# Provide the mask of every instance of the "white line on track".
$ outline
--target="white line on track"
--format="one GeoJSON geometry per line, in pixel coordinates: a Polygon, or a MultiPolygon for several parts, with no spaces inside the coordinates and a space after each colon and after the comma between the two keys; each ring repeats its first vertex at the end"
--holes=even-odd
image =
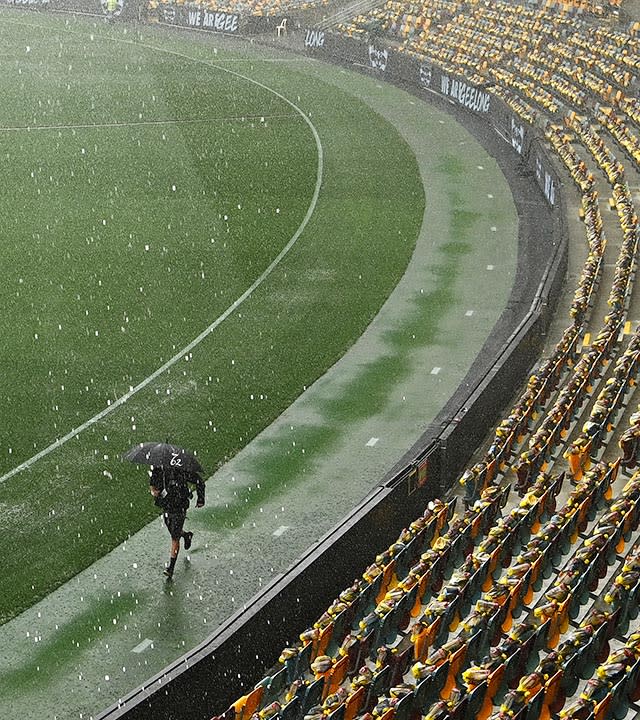
{"type": "Polygon", "coordinates": [[[133,648],[132,651],[133,653],[140,654],[149,647],[153,645],[153,641],[149,638],[145,638],[145,639],[133,648]]]}
{"type": "MultiPolygon", "coordinates": [[[[253,293],[269,276],[295,244],[310,220],[317,204],[322,183],[324,160],[323,147],[317,130],[310,119],[296,104],[280,93],[255,79],[208,61],[191,57],[182,53],[140,42],[109,38],[102,38],[106,41],[118,42],[172,55],[216,69],[246,81],[271,93],[283,101],[302,117],[309,127],[315,140],[318,160],[315,186],[311,201],[304,218],[292,237],[260,276],[219,316],[193,340],[149,376],[94,416],[13,469],[0,477],[0,484],[25,470],[87,429],[112,413],[174,365],[206,338],[246,300],[250,297],[253,293]]],[[[30,23],[17,23],[31,27],[35,26],[30,23]]]]}

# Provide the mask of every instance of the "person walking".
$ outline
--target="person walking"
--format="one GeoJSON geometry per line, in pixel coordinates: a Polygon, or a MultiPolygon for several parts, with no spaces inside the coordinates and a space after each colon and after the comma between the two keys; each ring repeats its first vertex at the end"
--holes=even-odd
{"type": "Polygon", "coordinates": [[[183,528],[186,519],[186,515],[193,493],[188,484],[195,484],[197,497],[196,504],[197,509],[203,507],[205,502],[205,483],[197,472],[190,472],[180,467],[171,467],[153,466],[150,475],[150,491],[155,499],[155,504],[163,509],[163,518],[171,538],[171,552],[169,562],[165,568],[164,573],[168,579],[172,579],[180,547],[180,540],[184,539],[184,547],[187,551],[192,545],[193,532],[185,532],[183,528]]]}

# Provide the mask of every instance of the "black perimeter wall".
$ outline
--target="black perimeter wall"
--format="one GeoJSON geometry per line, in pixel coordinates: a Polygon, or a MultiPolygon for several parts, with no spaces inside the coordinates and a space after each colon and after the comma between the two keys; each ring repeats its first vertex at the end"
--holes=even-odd
{"type": "MultiPolygon", "coordinates": [[[[392,48],[334,36],[298,25],[286,39],[295,52],[307,53],[395,84],[413,94],[446,110],[452,119],[466,127],[498,163],[511,188],[519,218],[519,251],[517,275],[508,304],[465,379],[427,431],[357,508],[239,612],[224,623],[207,640],[100,715],[99,719],[205,720],[223,712],[243,694],[250,690],[276,662],[283,647],[296,643],[299,633],[312,625],[338,594],[358,577],[377,555],[395,541],[401,529],[422,513],[429,499],[444,497],[530,371],[542,351],[546,332],[562,288],[567,264],[567,243],[559,178],[543,144],[540,131],[524,124],[493,95],[488,102],[482,88],[470,88],[463,80],[450,77],[434,65],[400,55],[392,48]]],[[[273,42],[275,18],[264,23],[239,23],[240,31],[268,32],[250,41],[273,42]]],[[[30,4],[30,9],[75,11],[82,0],[51,0],[46,4],[30,4]]],[[[194,40],[206,42],[206,33],[199,32],[194,40]]],[[[96,0],[90,0],[89,14],[95,11],[96,0]]],[[[122,16],[134,15],[126,5],[122,16]]]]}

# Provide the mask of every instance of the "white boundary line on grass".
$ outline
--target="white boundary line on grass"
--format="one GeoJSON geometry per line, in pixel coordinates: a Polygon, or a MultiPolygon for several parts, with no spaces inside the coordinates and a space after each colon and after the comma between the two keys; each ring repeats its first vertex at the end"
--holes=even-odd
{"type": "Polygon", "coordinates": [[[127,128],[141,126],[178,125],[209,124],[220,122],[268,120],[298,117],[296,113],[290,114],[284,114],[264,115],[230,116],[223,116],[200,119],[188,119],[178,120],[172,119],[125,121],[117,121],[105,123],[97,123],[32,126],[0,126],[0,133],[18,131],[30,133],[39,131],[97,129],[127,128]]]}
{"type": "MultiPolygon", "coordinates": [[[[264,271],[227,309],[193,340],[149,376],[94,416],[13,469],[0,477],[0,483],[4,482],[32,465],[107,416],[124,404],[133,396],[146,387],[190,352],[240,306],[266,279],[288,253],[303,232],[312,216],[318,200],[323,177],[323,147],[318,133],[310,118],[294,103],[279,92],[256,80],[237,72],[198,58],[194,58],[182,53],[139,42],[110,38],[103,39],[138,46],[183,58],[193,62],[200,63],[247,81],[273,94],[285,102],[301,116],[310,128],[316,144],[318,160],[315,186],[311,202],[301,223],[292,237],[264,271]]],[[[34,27],[29,22],[25,24],[34,27]]]]}

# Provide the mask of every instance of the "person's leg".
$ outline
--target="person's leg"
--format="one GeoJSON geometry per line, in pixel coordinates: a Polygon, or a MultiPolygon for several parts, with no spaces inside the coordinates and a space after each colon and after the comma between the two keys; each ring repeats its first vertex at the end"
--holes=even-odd
{"type": "Polygon", "coordinates": [[[170,560],[168,566],[165,568],[164,573],[167,577],[172,578],[176,562],[180,547],[180,538],[178,537],[177,539],[171,538],[171,551],[170,560]]]}
{"type": "Polygon", "coordinates": [[[164,573],[167,577],[172,578],[180,546],[180,539],[182,536],[182,530],[186,514],[184,513],[165,513],[165,523],[171,535],[171,552],[169,564],[165,569],[164,573]]]}
{"type": "Polygon", "coordinates": [[[189,550],[191,546],[192,542],[193,532],[184,532],[183,530],[182,535],[183,540],[184,538],[184,546],[185,550],[189,550]]]}

